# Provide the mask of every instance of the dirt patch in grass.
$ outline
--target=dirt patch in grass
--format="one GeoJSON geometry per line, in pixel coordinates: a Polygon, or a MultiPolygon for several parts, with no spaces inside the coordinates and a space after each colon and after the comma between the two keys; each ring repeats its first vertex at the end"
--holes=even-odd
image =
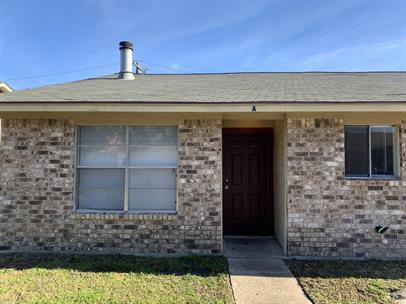
{"type": "Polygon", "coordinates": [[[226,258],[220,257],[147,258],[117,255],[99,255],[95,256],[83,255],[31,254],[0,255],[0,303],[170,303],[233,303],[232,295],[228,275],[228,268],[226,258]]]}
{"type": "Polygon", "coordinates": [[[395,304],[396,302],[391,295],[394,291],[406,288],[406,261],[379,261],[375,260],[369,261],[317,261],[295,260],[287,260],[286,262],[304,290],[312,301],[317,304],[328,304],[332,303],[339,304],[344,303],[348,304],[352,303],[361,304],[382,304],[390,303],[395,304]]]}

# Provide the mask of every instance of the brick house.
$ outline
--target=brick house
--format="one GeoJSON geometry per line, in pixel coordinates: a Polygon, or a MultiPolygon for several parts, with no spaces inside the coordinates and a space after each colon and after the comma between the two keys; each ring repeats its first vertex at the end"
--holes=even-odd
{"type": "Polygon", "coordinates": [[[222,254],[224,235],[274,235],[287,255],[398,258],[406,258],[406,73],[250,73],[163,75],[133,75],[131,68],[132,44],[121,43],[122,61],[120,74],[4,94],[0,95],[1,138],[0,250],[56,251],[179,254],[222,254]],[[378,226],[389,227],[384,233],[377,233],[378,226]]]}

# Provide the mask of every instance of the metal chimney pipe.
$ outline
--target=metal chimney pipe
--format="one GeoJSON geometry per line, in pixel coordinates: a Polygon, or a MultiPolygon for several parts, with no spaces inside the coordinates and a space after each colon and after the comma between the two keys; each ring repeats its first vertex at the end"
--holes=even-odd
{"type": "Polygon", "coordinates": [[[134,76],[132,68],[133,64],[133,45],[131,42],[127,41],[122,41],[119,43],[120,57],[120,72],[118,78],[120,79],[129,80],[133,80],[134,76]]]}

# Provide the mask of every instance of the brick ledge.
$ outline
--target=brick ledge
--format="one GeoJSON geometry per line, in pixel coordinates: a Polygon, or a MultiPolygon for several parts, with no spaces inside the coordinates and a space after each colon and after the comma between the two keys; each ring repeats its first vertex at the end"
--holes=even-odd
{"type": "Polygon", "coordinates": [[[126,212],[121,211],[111,212],[104,212],[81,210],[76,210],[70,215],[74,219],[97,219],[101,220],[112,219],[118,219],[129,220],[133,219],[154,220],[172,220],[177,219],[179,213],[175,212],[169,212],[165,213],[161,212],[157,213],[148,213],[126,212]]]}

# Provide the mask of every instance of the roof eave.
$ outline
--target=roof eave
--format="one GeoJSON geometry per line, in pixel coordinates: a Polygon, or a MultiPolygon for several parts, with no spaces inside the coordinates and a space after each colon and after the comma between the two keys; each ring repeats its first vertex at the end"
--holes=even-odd
{"type": "Polygon", "coordinates": [[[161,113],[251,113],[254,104],[256,107],[256,112],[270,113],[309,112],[406,112],[406,101],[384,102],[373,101],[373,102],[290,102],[283,102],[263,103],[259,102],[241,103],[183,103],[132,103],[116,102],[112,103],[82,102],[62,103],[46,102],[36,103],[22,102],[14,103],[6,102],[0,103],[0,113],[5,112],[44,112],[48,113],[57,112],[109,112],[146,113],[150,112],[161,113]]]}

